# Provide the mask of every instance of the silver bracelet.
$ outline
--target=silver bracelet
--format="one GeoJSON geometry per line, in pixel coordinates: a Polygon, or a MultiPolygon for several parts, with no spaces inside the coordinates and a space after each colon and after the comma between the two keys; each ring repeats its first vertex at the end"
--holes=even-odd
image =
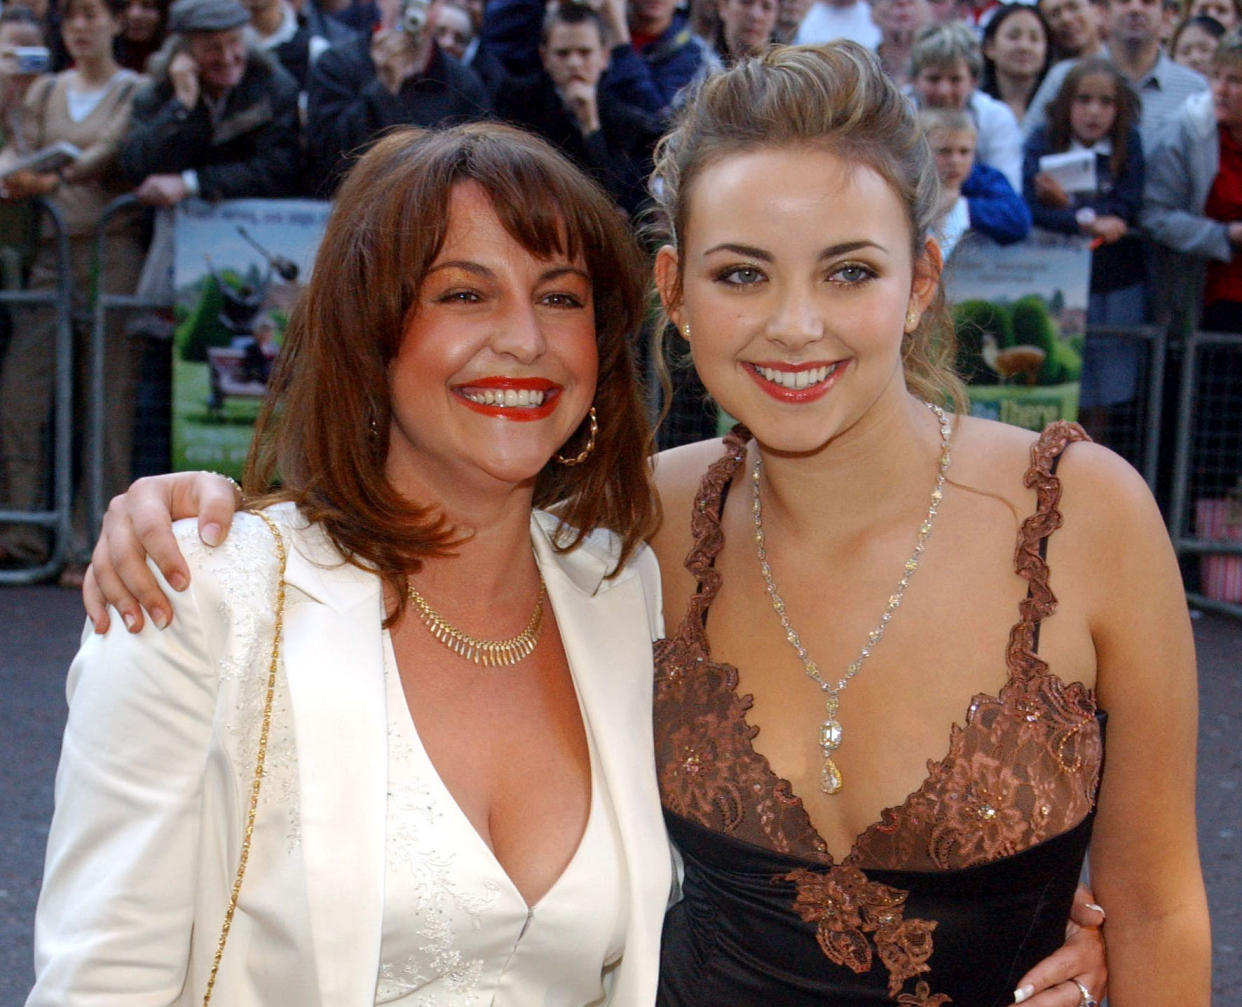
{"type": "Polygon", "coordinates": [[[233,478],[225,474],[210,470],[200,470],[201,473],[223,479],[228,482],[239,497],[244,497],[244,493],[240,484],[233,478]]]}

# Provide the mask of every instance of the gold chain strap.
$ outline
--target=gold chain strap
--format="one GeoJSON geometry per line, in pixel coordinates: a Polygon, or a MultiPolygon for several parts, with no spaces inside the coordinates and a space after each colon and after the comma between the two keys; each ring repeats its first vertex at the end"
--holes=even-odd
{"type": "Polygon", "coordinates": [[[255,767],[251,784],[248,812],[239,861],[202,1003],[204,1007],[209,1005],[228,936],[237,906],[250,851],[270,730],[283,624],[285,593],[284,577],[287,556],[282,537],[274,522],[262,511],[251,511],[265,523],[275,539],[278,564],[278,578],[275,605],[274,635],[268,672],[265,699],[255,767]]]}

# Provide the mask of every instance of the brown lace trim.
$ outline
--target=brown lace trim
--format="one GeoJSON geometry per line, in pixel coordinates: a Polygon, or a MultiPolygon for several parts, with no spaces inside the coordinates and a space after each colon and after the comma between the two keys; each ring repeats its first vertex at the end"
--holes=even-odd
{"type": "MultiPolygon", "coordinates": [[[[858,975],[871,970],[874,950],[889,973],[888,994],[895,998],[907,980],[930,970],[928,963],[933,950],[932,934],[937,922],[904,917],[904,907],[908,892],[869,880],[862,871],[854,867],[836,866],[822,873],[800,868],[779,879],[794,883],[797,891],[793,907],[804,922],[816,924],[816,939],[825,956],[836,965],[848,967],[858,975]]],[[[948,1003],[950,998],[944,997],[938,1002],[948,1003]]]]}
{"type": "Polygon", "coordinates": [[[1029,594],[1019,605],[1020,620],[1011,631],[1006,657],[1007,667],[1013,675],[1031,676],[1048,673],[1048,666],[1035,652],[1035,627],[1056,610],[1057,600],[1049,587],[1049,568],[1041,552],[1041,542],[1062,526],[1063,518],[1058,508],[1062,490],[1060,481],[1052,470],[1053,463],[1070,443],[1090,439],[1077,423],[1058,421],[1047,427],[1030,451],[1031,464],[1024,478],[1024,486],[1036,489],[1037,509],[1022,523],[1015,552],[1015,572],[1029,582],[1029,594]]]}

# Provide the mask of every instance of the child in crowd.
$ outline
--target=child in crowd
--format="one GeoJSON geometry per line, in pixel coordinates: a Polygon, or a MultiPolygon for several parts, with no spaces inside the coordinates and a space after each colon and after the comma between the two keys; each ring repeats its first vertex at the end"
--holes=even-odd
{"type": "MultiPolygon", "coordinates": [[[[1138,99],[1120,72],[1107,60],[1092,57],[1072,67],[1048,109],[1048,122],[1034,130],[1025,147],[1024,193],[1037,226],[1065,234],[1089,236],[1093,250],[1087,325],[1109,327],[1139,325],[1145,321],[1145,262],[1141,243],[1131,230],[1138,222],[1145,174],[1143,150],[1137,126],[1139,116],[1138,99]],[[1089,191],[1069,192],[1040,165],[1044,156],[1072,150],[1093,150],[1095,157],[1095,186],[1089,191]]],[[[1083,424],[1099,428],[1105,417],[1100,410],[1133,399],[1138,385],[1139,346],[1135,340],[1088,334],[1084,350],[1080,395],[1083,424]]]]}
{"type": "Polygon", "coordinates": [[[927,136],[939,175],[942,195],[935,229],[940,242],[943,259],[947,260],[958,242],[967,230],[975,230],[1002,244],[1012,243],[1026,238],[1031,226],[1030,211],[1001,172],[975,160],[977,131],[969,112],[955,108],[924,108],[919,115],[919,122],[927,136]]]}

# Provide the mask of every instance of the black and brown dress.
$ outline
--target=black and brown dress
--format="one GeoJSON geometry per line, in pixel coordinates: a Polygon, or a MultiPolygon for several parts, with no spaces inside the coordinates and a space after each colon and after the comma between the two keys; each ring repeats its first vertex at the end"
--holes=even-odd
{"type": "Polygon", "coordinates": [[[922,785],[858,836],[845,859],[835,862],[789,783],[777,777],[751,744],[757,730],[746,722],[751,697],[737,694],[738,670],[712,659],[705,630],[708,612],[722,581],[713,564],[723,545],[720,516],[731,480],[744,459],[747,434],[740,429],[725,439],[726,454],[706,472],[692,514],[693,548],[685,564],[699,584],[684,617],[670,637],[656,644],[655,724],[656,758],[667,825],[685,860],[683,898],[667,915],[662,952],[660,1007],[740,1005],[841,1007],[872,1004],[973,1007],[1010,1004],[1018,978],[1063,943],[1064,926],[1089,839],[1103,754],[1103,721],[1090,688],[1063,682],[1037,654],[1040,622],[1056,609],[1045,558],[1047,538],[1061,523],[1056,462],[1068,443],[1085,437],[1077,426],[1060,422],[1048,428],[1034,446],[1025,485],[1036,489],[1037,509],[1020,527],[1015,570],[1030,583],[1004,657],[1009,677],[998,695],[977,694],[949,735],[947,756],[930,762],[922,785]]]}

